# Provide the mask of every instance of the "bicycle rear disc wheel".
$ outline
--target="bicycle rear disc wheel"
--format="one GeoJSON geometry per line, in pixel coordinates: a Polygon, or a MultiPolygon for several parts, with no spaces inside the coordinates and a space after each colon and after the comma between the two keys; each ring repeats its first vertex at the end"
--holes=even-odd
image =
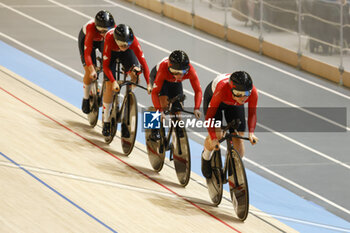
{"type": "Polygon", "coordinates": [[[161,171],[162,168],[164,164],[165,153],[164,136],[163,132],[159,128],[161,135],[161,139],[159,140],[155,140],[150,138],[150,137],[152,133],[152,129],[147,129],[145,130],[146,144],[147,150],[150,163],[153,169],[158,172],[161,171]]]}
{"type": "Polygon", "coordinates": [[[135,95],[133,92],[129,92],[128,97],[129,98],[124,98],[124,101],[123,105],[124,107],[121,113],[121,121],[122,125],[121,130],[121,143],[124,154],[127,156],[131,153],[134,147],[137,131],[138,113],[137,104],[137,100],[135,95]]]}
{"type": "Polygon", "coordinates": [[[184,187],[188,184],[190,178],[191,170],[191,162],[190,149],[187,134],[185,128],[180,128],[178,129],[183,131],[183,137],[176,137],[175,129],[172,134],[173,154],[174,165],[178,180],[179,180],[180,184],[184,187]],[[179,142],[177,141],[179,138],[179,142]],[[180,145],[180,149],[179,147],[178,145],[180,145]]]}
{"type": "Polygon", "coordinates": [[[206,179],[209,195],[214,205],[216,206],[220,204],[222,199],[223,193],[222,169],[221,154],[219,151],[215,151],[211,159],[212,173],[212,175],[210,179],[206,179]]]}
{"type": "Polygon", "coordinates": [[[228,166],[228,180],[231,197],[232,203],[234,207],[236,215],[239,219],[243,221],[247,218],[249,210],[249,199],[248,184],[246,175],[244,165],[240,156],[238,152],[233,148],[229,157],[228,166]]]}
{"type": "Polygon", "coordinates": [[[96,81],[93,84],[93,91],[92,91],[90,96],[89,97],[90,113],[88,113],[88,119],[90,126],[95,127],[97,123],[98,119],[99,111],[98,99],[98,95],[97,91],[98,85],[96,81]]]}

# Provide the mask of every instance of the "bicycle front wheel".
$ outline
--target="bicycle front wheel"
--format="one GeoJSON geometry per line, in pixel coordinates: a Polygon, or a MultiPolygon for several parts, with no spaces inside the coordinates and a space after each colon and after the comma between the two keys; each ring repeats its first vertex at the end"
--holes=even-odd
{"type": "Polygon", "coordinates": [[[228,162],[228,180],[232,203],[234,207],[235,212],[238,218],[243,221],[247,218],[249,210],[249,199],[248,184],[244,165],[242,160],[238,152],[235,149],[231,149],[231,156],[228,156],[229,161],[228,162]]]}
{"type": "Polygon", "coordinates": [[[220,151],[215,151],[212,156],[211,161],[212,171],[212,175],[210,179],[206,179],[209,195],[214,205],[216,206],[220,204],[222,199],[223,193],[223,179],[222,166],[221,155],[220,151]]]}
{"type": "Polygon", "coordinates": [[[178,180],[179,180],[180,184],[184,187],[188,184],[190,178],[191,170],[191,162],[190,149],[187,134],[185,128],[178,128],[173,131],[172,139],[173,141],[173,156],[174,164],[178,180]],[[176,130],[178,130],[177,134],[176,130]]]}
{"type": "Polygon", "coordinates": [[[98,85],[97,81],[94,81],[93,84],[89,98],[90,111],[91,112],[87,115],[90,126],[95,127],[97,123],[98,119],[99,111],[98,94],[97,89],[98,91],[98,85]]]}
{"type": "Polygon", "coordinates": [[[108,136],[104,138],[106,143],[109,144],[112,142],[115,136],[117,131],[117,127],[119,111],[119,104],[118,95],[115,95],[113,101],[110,118],[110,136],[108,136]]]}
{"type": "Polygon", "coordinates": [[[132,151],[134,147],[137,131],[138,113],[136,96],[133,92],[129,92],[127,96],[125,96],[122,109],[121,116],[121,142],[123,151],[126,156],[128,156],[132,151]]]}
{"type": "MultiPolygon", "coordinates": [[[[165,137],[164,132],[160,126],[160,129],[145,129],[145,136],[146,146],[150,163],[153,169],[158,172],[163,168],[165,156],[165,137]],[[156,138],[152,137],[152,130],[159,130],[160,138],[156,138]]],[[[153,108],[149,108],[148,111],[155,111],[155,109],[153,108]]]]}

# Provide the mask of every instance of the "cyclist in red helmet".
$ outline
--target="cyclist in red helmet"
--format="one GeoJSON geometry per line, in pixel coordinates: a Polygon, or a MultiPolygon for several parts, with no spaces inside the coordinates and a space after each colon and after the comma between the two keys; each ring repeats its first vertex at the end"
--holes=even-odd
{"type": "MultiPolygon", "coordinates": [[[[246,126],[244,107],[244,103],[248,103],[248,121],[249,139],[251,144],[255,144],[258,140],[254,133],[257,119],[256,115],[256,111],[258,99],[258,93],[249,74],[243,71],[238,71],[231,74],[219,74],[206,88],[204,96],[203,107],[206,120],[211,119],[222,121],[223,117],[221,112],[224,111],[225,118],[228,123],[235,119],[240,119],[241,123],[237,130],[239,135],[243,137],[246,126]]],[[[212,174],[210,162],[212,151],[220,146],[219,139],[222,137],[220,128],[210,127],[208,129],[209,136],[205,139],[204,148],[202,155],[202,165],[201,167],[204,177],[210,178],[212,174]]],[[[233,142],[236,149],[243,158],[244,155],[244,145],[242,140],[237,138],[233,138],[233,142]]]]}
{"type": "Polygon", "coordinates": [[[96,65],[96,55],[95,51],[96,47],[102,54],[103,49],[104,37],[108,30],[115,27],[114,19],[111,13],[104,10],[100,10],[96,15],[94,20],[91,20],[84,25],[80,31],[78,41],[79,49],[80,53],[81,61],[84,67],[85,72],[83,80],[84,94],[82,105],[82,111],[87,114],[90,112],[89,97],[91,86],[92,81],[97,78],[97,76],[94,65],[96,65]]]}
{"type": "MultiPolygon", "coordinates": [[[[123,24],[119,24],[115,29],[109,30],[105,36],[105,41],[103,53],[103,67],[106,83],[106,88],[103,97],[103,108],[104,114],[102,134],[105,136],[110,136],[110,124],[109,120],[110,116],[110,110],[112,106],[113,95],[113,91],[119,92],[120,88],[118,83],[115,79],[116,71],[116,60],[119,59],[124,69],[128,74],[133,82],[137,82],[139,81],[138,77],[141,72],[141,68],[139,67],[139,63],[141,64],[143,72],[147,85],[148,94],[151,94],[151,86],[149,83],[149,69],[144,56],[143,52],[139,43],[131,28],[127,25],[123,24]]],[[[127,128],[126,125],[122,124],[123,129],[122,132],[127,132],[127,128]]]]}

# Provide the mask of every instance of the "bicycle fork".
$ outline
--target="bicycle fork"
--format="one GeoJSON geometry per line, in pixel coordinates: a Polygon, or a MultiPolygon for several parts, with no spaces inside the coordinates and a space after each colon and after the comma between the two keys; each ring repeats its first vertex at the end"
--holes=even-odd
{"type": "Polygon", "coordinates": [[[130,88],[131,88],[128,84],[126,91],[125,97],[123,97],[127,99],[126,100],[124,104],[124,106],[122,106],[122,109],[124,109],[124,119],[126,119],[126,125],[130,125],[130,118],[129,120],[130,114],[130,105],[131,107],[130,99],[129,95],[131,91],[130,88]]]}
{"type": "Polygon", "coordinates": [[[227,153],[229,153],[226,158],[225,167],[225,171],[228,171],[228,176],[227,179],[225,176],[225,182],[226,184],[229,180],[229,178],[228,177],[232,176],[233,176],[234,180],[234,184],[228,184],[234,188],[239,186],[239,182],[237,177],[237,173],[235,163],[235,161],[233,157],[234,152],[233,151],[234,149],[232,140],[226,139],[229,140],[227,144],[228,144],[227,153]],[[233,163],[232,166],[229,166],[229,163],[233,163]],[[232,167],[233,169],[233,170],[231,169],[232,167]]]}

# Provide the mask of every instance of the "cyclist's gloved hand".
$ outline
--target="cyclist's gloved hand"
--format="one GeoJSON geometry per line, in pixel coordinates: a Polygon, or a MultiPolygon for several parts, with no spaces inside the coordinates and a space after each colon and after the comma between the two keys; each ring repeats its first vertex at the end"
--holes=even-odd
{"type": "Polygon", "coordinates": [[[194,114],[197,120],[198,119],[201,117],[201,112],[197,109],[194,110],[194,114]]]}
{"type": "Polygon", "coordinates": [[[220,144],[218,139],[216,138],[217,139],[212,139],[211,142],[211,147],[215,149],[213,150],[219,150],[220,148],[220,144]]]}
{"type": "Polygon", "coordinates": [[[147,86],[147,93],[150,95],[152,91],[152,85],[149,83],[147,86]]]}
{"type": "Polygon", "coordinates": [[[259,140],[258,137],[256,137],[254,133],[249,133],[249,139],[252,145],[256,144],[259,140]]]}
{"type": "Polygon", "coordinates": [[[117,81],[115,81],[112,83],[112,87],[113,91],[118,92],[120,91],[120,87],[117,81]]]}

